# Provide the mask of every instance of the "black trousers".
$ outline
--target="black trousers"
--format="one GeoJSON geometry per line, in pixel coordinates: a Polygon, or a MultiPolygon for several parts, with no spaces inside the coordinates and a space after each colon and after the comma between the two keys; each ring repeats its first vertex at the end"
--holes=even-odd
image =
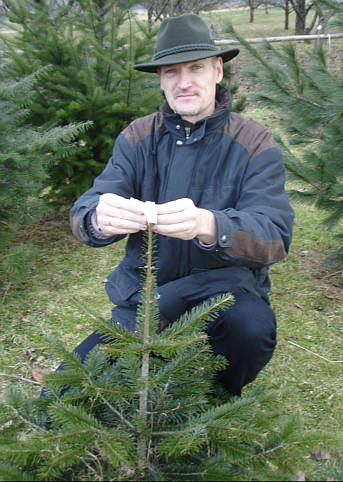
{"type": "MultiPolygon", "coordinates": [[[[229,360],[228,368],[218,373],[217,379],[231,395],[240,395],[243,387],[254,380],[258,374],[271,358],[276,345],[276,323],[275,316],[271,308],[264,300],[253,294],[241,291],[234,294],[235,300],[234,304],[224,311],[214,320],[209,323],[207,331],[212,349],[215,354],[223,355],[229,360]]],[[[97,345],[105,343],[103,336],[96,330],[76,347],[74,352],[78,354],[83,362],[91,349],[97,345]]],[[[63,363],[58,369],[63,369],[63,363]]],[[[132,317],[136,312],[132,310],[132,317]]]]}

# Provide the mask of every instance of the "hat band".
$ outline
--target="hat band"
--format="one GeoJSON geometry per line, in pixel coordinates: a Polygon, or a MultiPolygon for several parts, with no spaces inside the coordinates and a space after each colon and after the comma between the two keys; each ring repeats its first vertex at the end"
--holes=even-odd
{"type": "Polygon", "coordinates": [[[153,57],[153,61],[159,60],[163,57],[174,54],[182,53],[191,51],[210,50],[215,52],[219,52],[216,46],[211,44],[205,43],[198,43],[196,44],[189,44],[162,50],[154,55],[153,57]]]}

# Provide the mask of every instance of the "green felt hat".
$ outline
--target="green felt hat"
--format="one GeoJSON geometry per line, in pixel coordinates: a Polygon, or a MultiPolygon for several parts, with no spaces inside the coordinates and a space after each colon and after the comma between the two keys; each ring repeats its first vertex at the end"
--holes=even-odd
{"type": "Polygon", "coordinates": [[[162,23],[158,33],[155,51],[152,62],[139,64],[134,65],[134,69],[145,72],[156,73],[158,66],[171,65],[181,63],[190,62],[215,56],[222,56],[223,62],[227,62],[239,54],[239,49],[228,49],[220,51],[210,37],[209,29],[204,21],[197,14],[185,14],[178,17],[170,17],[165,19],[162,23]]]}

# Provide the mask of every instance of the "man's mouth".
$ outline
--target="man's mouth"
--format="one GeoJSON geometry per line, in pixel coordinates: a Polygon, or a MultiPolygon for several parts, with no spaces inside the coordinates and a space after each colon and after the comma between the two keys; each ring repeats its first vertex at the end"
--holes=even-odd
{"type": "Polygon", "coordinates": [[[193,98],[197,96],[197,94],[195,93],[179,93],[181,94],[177,94],[176,97],[178,99],[185,99],[185,100],[193,98]]]}

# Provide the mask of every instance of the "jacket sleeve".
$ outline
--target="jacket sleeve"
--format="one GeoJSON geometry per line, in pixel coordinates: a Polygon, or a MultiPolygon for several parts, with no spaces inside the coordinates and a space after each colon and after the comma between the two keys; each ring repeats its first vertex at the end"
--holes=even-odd
{"type": "MultiPolygon", "coordinates": [[[[278,147],[272,147],[259,153],[249,161],[242,180],[240,192],[235,206],[222,210],[212,210],[215,216],[217,229],[217,241],[216,246],[209,248],[202,248],[227,263],[239,260],[265,265],[269,265],[283,259],[287,254],[291,241],[294,213],[290,205],[284,188],[285,178],[285,172],[281,152],[278,147]]],[[[197,245],[201,248],[200,242],[196,241],[197,245]]]]}
{"type": "Polygon", "coordinates": [[[120,235],[111,237],[104,239],[99,239],[93,236],[88,228],[90,221],[89,215],[98,203],[100,195],[107,193],[113,193],[128,198],[135,195],[134,189],[135,181],[135,171],[133,167],[133,151],[123,134],[120,134],[117,139],[111,156],[106,166],[100,175],[96,177],[92,187],[77,199],[70,211],[70,223],[73,234],[81,241],[89,246],[98,247],[107,245],[120,240],[126,235],[120,235]]]}

